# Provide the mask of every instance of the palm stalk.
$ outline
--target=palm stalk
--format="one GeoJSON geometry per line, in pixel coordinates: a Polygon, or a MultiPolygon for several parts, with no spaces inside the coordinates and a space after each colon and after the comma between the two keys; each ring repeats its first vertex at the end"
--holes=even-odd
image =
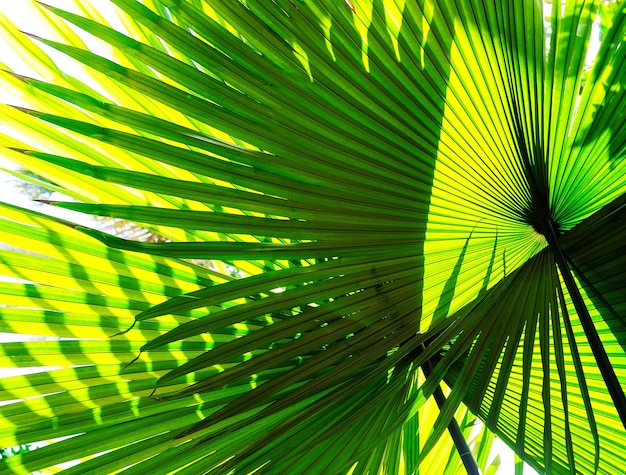
{"type": "MultiPolygon", "coordinates": [[[[478,475],[480,472],[478,465],[469,447],[468,443],[460,429],[456,420],[452,419],[448,426],[448,430],[465,468],[468,474],[473,475],[478,475]]],[[[433,394],[433,396],[439,408],[442,409],[445,404],[445,396],[441,387],[438,387],[433,394]]],[[[428,360],[423,366],[425,376],[428,377],[432,371],[432,366],[428,360]]],[[[424,350],[424,345],[421,346],[424,350]]]]}

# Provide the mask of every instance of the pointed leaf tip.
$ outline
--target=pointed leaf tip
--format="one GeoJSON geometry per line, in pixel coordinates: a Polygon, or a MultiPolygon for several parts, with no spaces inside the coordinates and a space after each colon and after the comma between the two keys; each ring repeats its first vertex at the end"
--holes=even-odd
{"type": "Polygon", "coordinates": [[[45,39],[39,36],[32,33],[27,32],[23,30],[19,30],[21,33],[32,39],[36,40],[45,41],[45,39]]]}
{"type": "Polygon", "coordinates": [[[0,72],[2,72],[14,77],[17,79],[22,80],[20,81],[28,82],[28,80],[33,79],[23,75],[14,72],[10,70],[2,68],[0,68],[0,72]]]}
{"type": "Polygon", "coordinates": [[[5,104],[8,106],[25,113],[31,115],[35,115],[35,116],[39,114],[38,112],[32,109],[26,108],[24,107],[11,104],[5,104]]]}
{"type": "Polygon", "coordinates": [[[159,400],[163,399],[159,397],[154,397],[154,395],[158,388],[158,386],[155,386],[148,397],[150,399],[159,400]]]}
{"type": "Polygon", "coordinates": [[[132,360],[124,366],[123,370],[127,369],[130,366],[138,360],[141,356],[143,352],[143,350],[140,350],[139,354],[132,360]]]}
{"type": "MultiPolygon", "coordinates": [[[[136,319],[131,325],[130,327],[125,330],[122,331],[110,336],[109,338],[113,338],[122,335],[126,334],[128,332],[133,329],[137,321],[136,319]]],[[[84,232],[85,229],[89,229],[90,228],[79,227],[81,226],[76,226],[75,229],[84,232]]],[[[141,356],[141,351],[142,353],[143,349],[141,349],[139,354],[130,364],[132,363],[141,356]]]]}
{"type": "Polygon", "coordinates": [[[20,153],[28,155],[29,154],[35,151],[27,149],[15,147],[6,147],[7,149],[20,153]]]}

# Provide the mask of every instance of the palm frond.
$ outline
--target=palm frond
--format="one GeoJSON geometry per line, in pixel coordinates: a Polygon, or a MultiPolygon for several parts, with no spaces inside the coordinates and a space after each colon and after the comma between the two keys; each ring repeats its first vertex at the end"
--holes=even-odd
{"type": "Polygon", "coordinates": [[[76,2],[76,13],[36,4],[52,28],[44,35],[24,35],[1,16],[2,28],[12,48],[34,65],[36,77],[3,70],[2,82],[28,103],[2,107],[3,121],[15,134],[0,137],[4,156],[53,184],[75,202],[51,202],[57,207],[131,222],[163,238],[163,242],[145,243],[3,204],[0,239],[18,250],[0,250],[0,270],[13,279],[0,283],[2,331],[60,339],[2,343],[2,366],[42,369],[36,373],[4,379],[0,445],[10,446],[46,440],[50,445],[0,461],[0,471],[30,472],[81,459],[68,473],[434,473],[456,473],[462,465],[446,432],[456,424],[468,439],[477,415],[485,424],[472,447],[481,470],[488,472],[488,449],[494,434],[506,441],[524,461],[544,473],[617,473],[623,463],[626,407],[620,407],[626,375],[623,278],[626,252],[623,94],[626,6],[601,7],[598,0],[569,0],[552,8],[545,33],[546,6],[536,1],[264,1],[112,0],[120,17],[111,23],[86,2],[76,2]],[[89,84],[69,76],[45,54],[52,49],[89,71],[89,84]],[[598,11],[602,33],[600,50],[591,64],[587,57],[598,11]],[[432,396],[443,387],[447,393],[439,409],[432,396]],[[597,365],[598,347],[609,356],[597,365]],[[193,264],[208,259],[210,268],[193,264]]]}

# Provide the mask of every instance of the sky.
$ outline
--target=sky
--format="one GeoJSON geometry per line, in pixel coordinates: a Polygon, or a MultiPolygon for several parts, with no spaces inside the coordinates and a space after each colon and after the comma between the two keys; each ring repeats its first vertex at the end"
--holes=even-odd
{"type": "MultiPolygon", "coordinates": [[[[33,203],[27,196],[22,193],[15,182],[16,178],[1,169],[15,170],[16,166],[0,154],[0,200],[12,204],[46,213],[83,224],[92,223],[90,219],[79,213],[50,206],[33,203]]],[[[10,19],[20,30],[45,36],[46,25],[37,21],[36,11],[32,0],[0,0],[0,14],[10,19]]],[[[15,72],[26,76],[37,77],[33,69],[18,56],[6,43],[6,39],[0,33],[0,62],[15,72]]],[[[77,67],[75,63],[64,56],[48,48],[46,50],[61,69],[68,72],[86,82],[90,82],[88,73],[77,67]]],[[[19,97],[2,87],[0,82],[0,103],[14,105],[23,107],[28,105],[19,97]]],[[[46,4],[75,12],[74,0],[45,0],[46,4]]],[[[89,0],[93,6],[97,7],[104,15],[111,15],[113,8],[108,0],[89,0]]],[[[15,132],[9,129],[0,122],[0,131],[15,136],[15,132]]],[[[63,197],[55,194],[50,199],[63,199],[63,197]]],[[[28,137],[17,137],[22,140],[28,142],[28,137]]]]}

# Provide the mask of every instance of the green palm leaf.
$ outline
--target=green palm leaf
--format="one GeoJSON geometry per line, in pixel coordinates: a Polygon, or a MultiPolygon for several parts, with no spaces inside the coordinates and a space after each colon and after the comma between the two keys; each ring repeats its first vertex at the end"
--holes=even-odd
{"type": "Polygon", "coordinates": [[[33,369],[33,373],[3,379],[0,438],[5,447],[46,440],[46,446],[0,461],[0,471],[26,473],[81,459],[63,473],[459,473],[459,438],[469,439],[480,470],[487,472],[493,434],[506,441],[525,462],[544,473],[618,473],[623,463],[626,417],[625,295],[622,288],[626,258],[623,92],[626,6],[571,0],[550,10],[534,1],[265,1],[113,0],[119,19],[106,20],[87,2],[77,2],[75,13],[33,4],[51,27],[46,34],[24,35],[2,16],[2,30],[12,48],[34,66],[33,77],[3,70],[3,86],[26,99],[17,107],[3,106],[2,154],[75,200],[49,205],[137,224],[164,238],[161,243],[138,242],[3,203],[0,239],[12,248],[0,251],[2,314],[2,332],[57,338],[2,343],[2,367],[33,369]],[[90,80],[82,82],[59,69],[45,53],[52,50],[87,69],[90,80]],[[588,57],[595,18],[600,18],[601,47],[593,61],[588,57]],[[477,415],[486,425],[473,430],[477,415]]]}

